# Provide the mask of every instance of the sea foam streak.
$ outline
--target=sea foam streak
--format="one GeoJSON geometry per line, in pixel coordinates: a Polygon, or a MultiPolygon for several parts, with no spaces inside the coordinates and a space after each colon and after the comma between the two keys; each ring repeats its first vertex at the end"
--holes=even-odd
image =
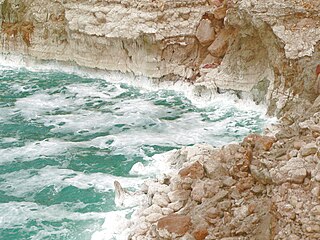
{"type": "Polygon", "coordinates": [[[244,99],[239,99],[233,94],[225,93],[227,94],[217,94],[209,90],[200,97],[196,86],[194,84],[183,81],[160,81],[152,80],[146,77],[138,76],[128,73],[123,73],[114,71],[108,72],[109,71],[81,67],[70,63],[50,61],[43,61],[17,55],[8,54],[8,55],[0,55],[0,65],[4,70],[9,68],[14,69],[26,68],[28,71],[43,72],[48,71],[68,73],[90,78],[103,79],[113,83],[126,83],[147,91],[155,91],[163,89],[167,90],[171,90],[179,92],[183,92],[186,97],[191,100],[194,105],[201,108],[218,104],[223,107],[232,105],[240,109],[249,110],[254,110],[263,114],[266,114],[266,106],[262,104],[261,105],[257,105],[251,100],[249,96],[244,99]]]}

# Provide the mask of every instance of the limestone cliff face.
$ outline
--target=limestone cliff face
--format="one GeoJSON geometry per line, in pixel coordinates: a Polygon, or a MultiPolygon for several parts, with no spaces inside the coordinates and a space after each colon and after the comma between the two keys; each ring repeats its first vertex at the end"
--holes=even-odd
{"type": "Polygon", "coordinates": [[[55,59],[65,61],[73,61],[82,66],[111,70],[129,71],[139,75],[158,78],[168,75],[175,75],[187,78],[191,76],[193,64],[200,62],[205,58],[202,48],[195,38],[196,27],[204,14],[213,7],[208,5],[205,0],[187,1],[136,1],[122,0],[108,1],[100,0],[90,1],[66,0],[62,1],[46,0],[5,0],[2,4],[2,51],[25,53],[41,59],[55,59]],[[34,26],[30,43],[23,42],[19,34],[14,36],[6,31],[5,24],[20,24],[24,22],[31,22],[34,26]]]}
{"type": "Polygon", "coordinates": [[[320,56],[320,16],[320,1],[276,0],[271,1],[243,0],[224,1],[220,0],[171,1],[165,0],[145,0],[141,1],[123,0],[0,0],[2,25],[1,38],[1,51],[26,54],[41,59],[49,59],[74,62],[82,66],[133,73],[159,79],[175,80],[184,79],[217,91],[230,90],[251,92],[257,102],[266,100],[269,106],[269,113],[281,115],[294,104],[297,99],[312,102],[320,92],[316,69],[320,56]]]}
{"type": "Polygon", "coordinates": [[[317,77],[316,70],[320,57],[320,2],[309,0],[305,1],[285,0],[263,1],[245,0],[235,2],[234,7],[229,10],[225,21],[230,25],[239,30],[238,34],[234,43],[229,49],[218,72],[211,72],[208,78],[216,79],[216,83],[224,88],[232,88],[238,81],[244,84],[243,90],[251,90],[258,100],[262,98],[257,93],[265,91],[270,113],[281,115],[293,105],[295,101],[303,99],[312,103],[320,93],[319,84],[317,77]],[[266,86],[269,86],[267,91],[266,86]]]}

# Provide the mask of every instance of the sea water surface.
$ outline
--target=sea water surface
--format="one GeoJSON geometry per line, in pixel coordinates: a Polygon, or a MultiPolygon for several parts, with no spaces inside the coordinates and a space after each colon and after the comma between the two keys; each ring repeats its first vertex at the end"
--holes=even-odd
{"type": "MultiPolygon", "coordinates": [[[[240,140],[250,132],[260,132],[268,120],[264,116],[264,109],[248,101],[237,100],[236,97],[220,95],[204,104],[197,104],[185,96],[183,92],[161,89],[149,90],[126,83],[125,78],[130,80],[131,76],[119,75],[109,76],[79,74],[75,71],[69,73],[58,67],[50,68],[46,65],[35,68],[28,66],[17,66],[13,64],[3,64],[0,68],[0,238],[5,240],[30,239],[78,240],[89,239],[100,230],[105,220],[107,228],[115,221],[110,213],[120,211],[114,204],[113,180],[118,180],[125,187],[135,188],[147,177],[152,176],[153,172],[146,172],[141,176],[129,174],[131,167],[138,162],[152,166],[153,157],[171,150],[198,143],[208,143],[218,146],[240,140]]],[[[106,239],[112,239],[112,229],[109,236],[105,235],[106,239]]]]}

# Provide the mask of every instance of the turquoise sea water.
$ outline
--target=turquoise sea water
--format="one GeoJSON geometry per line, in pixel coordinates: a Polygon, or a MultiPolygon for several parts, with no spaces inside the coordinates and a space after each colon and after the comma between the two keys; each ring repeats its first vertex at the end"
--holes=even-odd
{"type": "Polygon", "coordinates": [[[106,79],[100,79],[55,71],[31,71],[24,68],[10,68],[2,67],[0,71],[0,239],[8,240],[13,239],[61,239],[72,240],[91,239],[92,234],[100,229],[108,212],[117,210],[114,203],[113,181],[118,180],[126,187],[137,187],[147,176],[133,176],[129,172],[134,163],[141,162],[145,165],[152,164],[152,157],[156,154],[160,154],[183,146],[206,142],[217,146],[242,139],[245,135],[253,131],[260,131],[266,122],[261,110],[247,104],[230,100],[226,95],[201,107],[194,104],[181,93],[167,90],[146,91],[123,83],[110,82],[106,79]]]}

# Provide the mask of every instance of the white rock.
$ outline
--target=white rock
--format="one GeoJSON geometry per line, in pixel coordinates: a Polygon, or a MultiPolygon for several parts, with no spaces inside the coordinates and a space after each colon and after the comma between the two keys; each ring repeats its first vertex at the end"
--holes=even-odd
{"type": "Polygon", "coordinates": [[[168,208],[171,208],[174,212],[175,210],[175,212],[179,210],[184,206],[184,202],[182,201],[178,201],[168,204],[168,208]]]}
{"type": "Polygon", "coordinates": [[[166,207],[162,208],[162,211],[163,215],[168,215],[173,213],[175,211],[171,208],[166,207]]]}
{"type": "Polygon", "coordinates": [[[153,182],[149,184],[148,189],[148,194],[150,195],[154,195],[156,193],[168,193],[170,191],[170,187],[168,185],[162,184],[158,182],[153,182]]]}
{"type": "Polygon", "coordinates": [[[157,205],[154,204],[149,207],[143,210],[142,214],[145,216],[149,215],[153,213],[162,213],[161,207],[160,207],[157,205]]]}
{"type": "Polygon", "coordinates": [[[157,221],[161,218],[163,217],[162,213],[151,213],[150,215],[146,216],[146,220],[151,223],[153,223],[157,221]]]}
{"type": "Polygon", "coordinates": [[[191,190],[176,190],[171,192],[170,193],[169,191],[168,196],[171,202],[182,201],[184,201],[188,199],[190,195],[191,190]]]}
{"type": "Polygon", "coordinates": [[[169,203],[170,200],[169,199],[167,195],[163,193],[155,193],[155,194],[152,200],[153,203],[161,207],[166,207],[169,203]]]}

